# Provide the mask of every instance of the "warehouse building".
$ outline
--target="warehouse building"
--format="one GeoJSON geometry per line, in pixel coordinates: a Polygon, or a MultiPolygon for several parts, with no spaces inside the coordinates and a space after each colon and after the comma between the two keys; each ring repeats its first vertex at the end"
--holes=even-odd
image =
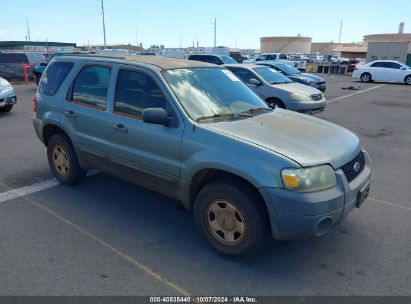
{"type": "Polygon", "coordinates": [[[311,48],[311,44],[312,38],[308,37],[296,36],[273,36],[269,37],[260,37],[260,49],[262,53],[277,52],[281,52],[288,53],[286,52],[295,53],[301,53],[306,54],[310,53],[311,48]]]}
{"type": "Polygon", "coordinates": [[[395,60],[400,61],[406,63],[408,57],[410,61],[411,56],[407,55],[411,52],[411,33],[394,33],[392,34],[378,34],[368,35],[364,36],[364,46],[368,47],[367,58],[367,62],[378,60],[395,60]]]}

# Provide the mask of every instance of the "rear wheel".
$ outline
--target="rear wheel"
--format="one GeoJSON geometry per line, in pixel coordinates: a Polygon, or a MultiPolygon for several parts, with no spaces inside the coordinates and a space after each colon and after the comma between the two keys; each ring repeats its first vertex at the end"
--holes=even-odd
{"type": "Polygon", "coordinates": [[[220,254],[231,257],[244,258],[252,255],[261,250],[268,240],[269,232],[268,216],[263,205],[264,204],[255,192],[257,190],[250,188],[247,184],[233,180],[220,180],[206,185],[199,193],[195,201],[194,212],[197,229],[202,237],[220,254]]]}
{"type": "Polygon", "coordinates": [[[275,106],[279,108],[285,109],[285,107],[284,103],[280,100],[276,98],[271,98],[267,100],[267,103],[271,106],[275,106]]]}
{"type": "Polygon", "coordinates": [[[13,106],[14,105],[9,105],[2,108],[0,108],[0,112],[10,112],[12,110],[13,106]]]}
{"type": "Polygon", "coordinates": [[[363,73],[360,77],[361,81],[364,82],[371,82],[372,78],[370,73],[363,73]]]}
{"type": "Polygon", "coordinates": [[[79,164],[77,157],[69,139],[64,133],[59,133],[54,135],[49,139],[47,147],[47,152],[49,165],[53,174],[62,184],[71,185],[78,183],[83,179],[86,174],[86,170],[82,169],[79,164]]]}
{"type": "Polygon", "coordinates": [[[406,80],[404,80],[406,84],[411,85],[411,75],[409,75],[404,79],[406,80]]]}

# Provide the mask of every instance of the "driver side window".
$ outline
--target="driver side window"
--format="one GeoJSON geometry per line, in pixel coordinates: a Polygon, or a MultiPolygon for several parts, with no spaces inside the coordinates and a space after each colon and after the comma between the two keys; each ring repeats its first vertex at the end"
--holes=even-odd
{"type": "Polygon", "coordinates": [[[162,90],[151,77],[141,72],[123,69],[120,69],[118,73],[115,95],[114,113],[140,119],[142,118],[142,112],[147,108],[162,108],[167,110],[167,100],[162,90]]]}

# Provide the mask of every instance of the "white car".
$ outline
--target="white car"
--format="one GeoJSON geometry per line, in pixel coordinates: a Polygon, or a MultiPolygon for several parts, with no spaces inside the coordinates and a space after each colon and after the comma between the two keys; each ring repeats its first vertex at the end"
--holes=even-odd
{"type": "Polygon", "coordinates": [[[377,81],[398,82],[404,82],[409,85],[411,85],[411,68],[401,62],[395,61],[381,60],[377,60],[364,65],[358,66],[354,71],[352,75],[353,78],[359,78],[363,82],[377,81]]]}
{"type": "Polygon", "coordinates": [[[0,112],[8,112],[12,109],[13,105],[17,102],[17,98],[13,88],[11,85],[7,80],[0,77],[0,112]]]}
{"type": "Polygon", "coordinates": [[[347,58],[342,57],[338,55],[333,55],[330,60],[332,63],[337,64],[347,64],[349,63],[349,59],[347,58]]]}

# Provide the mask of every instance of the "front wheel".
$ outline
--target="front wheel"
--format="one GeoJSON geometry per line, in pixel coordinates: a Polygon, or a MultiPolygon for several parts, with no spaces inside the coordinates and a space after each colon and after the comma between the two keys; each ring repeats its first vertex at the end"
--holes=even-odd
{"type": "Polygon", "coordinates": [[[256,190],[244,183],[233,180],[220,180],[207,185],[202,189],[195,200],[194,213],[197,230],[202,237],[220,254],[231,257],[242,258],[248,257],[261,250],[268,240],[269,232],[268,216],[263,205],[264,203],[255,192],[256,190]]]}
{"type": "Polygon", "coordinates": [[[409,75],[404,79],[406,80],[404,80],[406,84],[411,85],[411,75],[409,75]]]}
{"type": "Polygon", "coordinates": [[[267,102],[270,106],[274,106],[280,108],[285,109],[285,105],[284,104],[281,100],[275,98],[271,98],[267,100],[267,102]]]}
{"type": "Polygon", "coordinates": [[[372,79],[371,74],[367,73],[363,73],[360,77],[361,81],[364,82],[371,82],[372,79]]]}
{"type": "Polygon", "coordinates": [[[47,147],[47,153],[49,165],[53,174],[60,183],[67,185],[73,185],[79,183],[83,179],[86,174],[86,170],[82,169],[79,164],[77,157],[69,139],[68,136],[62,133],[59,133],[54,135],[49,139],[47,147]]]}

